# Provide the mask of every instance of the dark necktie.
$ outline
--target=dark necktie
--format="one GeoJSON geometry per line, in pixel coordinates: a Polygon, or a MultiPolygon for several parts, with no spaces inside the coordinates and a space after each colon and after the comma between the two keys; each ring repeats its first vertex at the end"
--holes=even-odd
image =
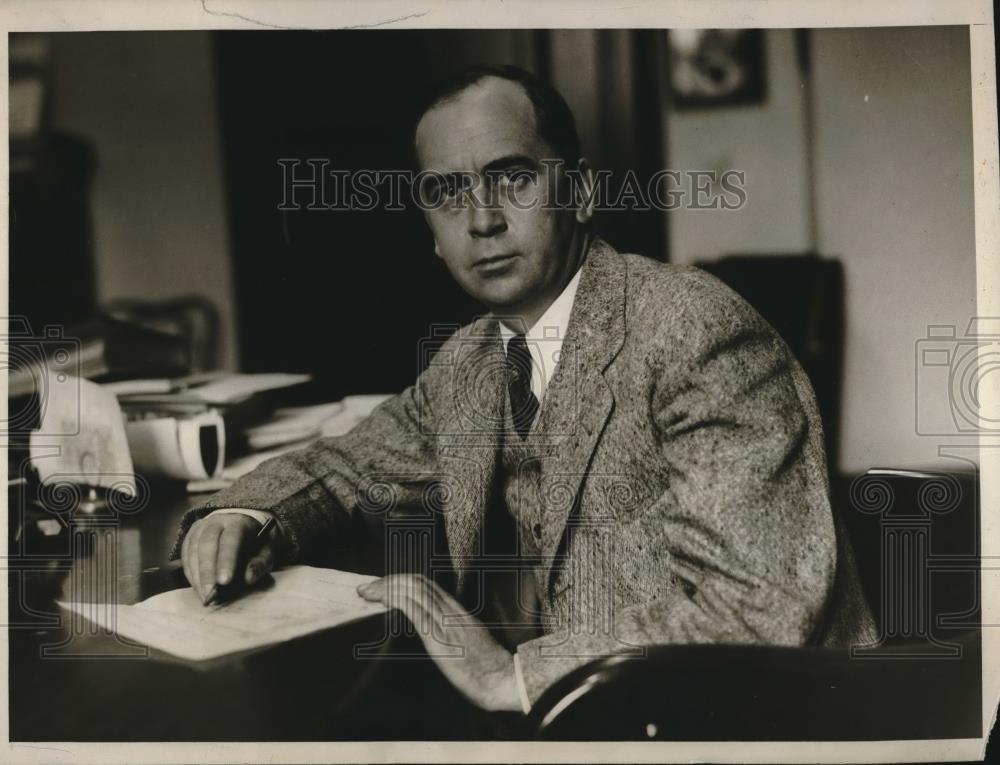
{"type": "Polygon", "coordinates": [[[531,389],[532,360],[523,334],[516,334],[509,341],[507,347],[507,376],[512,418],[515,429],[519,436],[524,439],[531,427],[540,404],[531,389]]]}

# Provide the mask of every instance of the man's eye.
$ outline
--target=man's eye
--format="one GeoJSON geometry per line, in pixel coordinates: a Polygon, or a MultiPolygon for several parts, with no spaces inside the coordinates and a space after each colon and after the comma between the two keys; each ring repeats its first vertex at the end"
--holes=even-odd
{"type": "Polygon", "coordinates": [[[447,178],[445,182],[445,186],[443,190],[447,198],[454,199],[469,192],[475,185],[473,177],[469,176],[458,175],[447,178]]]}
{"type": "Polygon", "coordinates": [[[501,175],[501,182],[507,185],[513,185],[519,187],[523,187],[529,183],[533,183],[537,177],[537,171],[524,168],[505,170],[501,175]]]}
{"type": "Polygon", "coordinates": [[[448,187],[449,183],[443,178],[435,177],[431,176],[422,180],[419,187],[419,193],[422,203],[431,207],[437,207],[447,201],[449,194],[448,187]]]}

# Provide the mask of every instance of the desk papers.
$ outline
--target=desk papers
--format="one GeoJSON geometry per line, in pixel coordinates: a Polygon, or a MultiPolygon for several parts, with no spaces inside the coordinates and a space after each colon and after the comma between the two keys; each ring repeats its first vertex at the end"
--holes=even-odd
{"type": "Polygon", "coordinates": [[[381,604],[365,601],[356,592],[357,586],[376,578],[338,570],[305,566],[294,566],[272,573],[273,584],[255,589],[232,601],[205,606],[191,587],[161,593],[135,605],[99,606],[91,603],[59,602],[60,606],[79,614],[122,637],[188,660],[199,661],[269,645],[342,624],[387,610],[381,604]]]}
{"type": "Polygon", "coordinates": [[[260,374],[224,374],[214,379],[188,388],[189,393],[211,405],[225,405],[239,402],[254,394],[300,384],[312,380],[309,374],[262,373],[260,374]]]}

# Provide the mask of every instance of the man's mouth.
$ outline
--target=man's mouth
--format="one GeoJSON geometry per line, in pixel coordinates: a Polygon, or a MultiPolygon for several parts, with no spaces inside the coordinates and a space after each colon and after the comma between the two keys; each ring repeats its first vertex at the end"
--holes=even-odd
{"type": "Polygon", "coordinates": [[[517,256],[516,253],[487,256],[474,261],[473,266],[476,270],[488,272],[498,271],[508,267],[517,256]]]}

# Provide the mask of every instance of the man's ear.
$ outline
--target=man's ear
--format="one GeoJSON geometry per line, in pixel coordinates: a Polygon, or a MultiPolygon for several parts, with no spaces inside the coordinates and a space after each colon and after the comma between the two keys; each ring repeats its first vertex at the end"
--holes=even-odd
{"type": "Polygon", "coordinates": [[[434,250],[435,254],[438,258],[442,258],[439,245],[435,236],[434,241],[434,250]]]}
{"type": "Polygon", "coordinates": [[[574,179],[574,188],[576,212],[575,216],[578,223],[586,225],[592,218],[596,201],[593,171],[588,162],[585,158],[579,158],[577,165],[577,172],[574,179]]]}

